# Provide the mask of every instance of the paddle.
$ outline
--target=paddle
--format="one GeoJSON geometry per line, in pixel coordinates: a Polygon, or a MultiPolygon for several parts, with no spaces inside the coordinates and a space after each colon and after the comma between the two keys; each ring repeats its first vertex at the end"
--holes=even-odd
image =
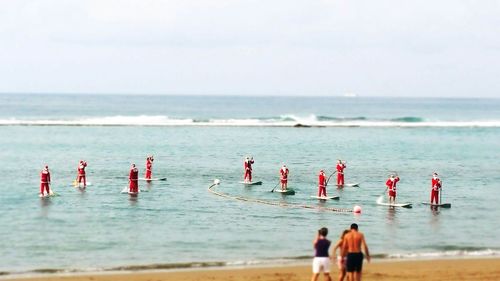
{"type": "Polygon", "coordinates": [[[439,194],[440,196],[439,200],[439,204],[442,204],[442,189],[443,191],[442,187],[442,183],[440,180],[440,190],[439,194]]]}
{"type": "Polygon", "coordinates": [[[337,171],[335,170],[328,178],[325,184],[325,188],[327,186],[330,179],[337,171]]]}
{"type": "Polygon", "coordinates": [[[54,192],[52,188],[50,183],[48,183],[49,189],[49,194],[47,195],[54,196],[55,193],[54,192]]]}
{"type": "Polygon", "coordinates": [[[281,183],[281,179],[273,188],[270,192],[274,192],[275,188],[281,183]]]}
{"type": "Polygon", "coordinates": [[[382,194],[382,195],[379,196],[376,201],[378,203],[382,203],[383,201],[384,195],[385,195],[388,188],[387,186],[386,188],[382,194]]]}

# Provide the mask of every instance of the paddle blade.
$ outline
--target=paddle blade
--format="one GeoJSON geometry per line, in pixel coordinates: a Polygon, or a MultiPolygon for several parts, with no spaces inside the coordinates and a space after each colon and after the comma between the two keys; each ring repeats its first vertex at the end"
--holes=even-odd
{"type": "Polygon", "coordinates": [[[381,197],[380,195],[376,201],[378,204],[382,203],[384,198],[384,195],[381,195],[381,197]]]}

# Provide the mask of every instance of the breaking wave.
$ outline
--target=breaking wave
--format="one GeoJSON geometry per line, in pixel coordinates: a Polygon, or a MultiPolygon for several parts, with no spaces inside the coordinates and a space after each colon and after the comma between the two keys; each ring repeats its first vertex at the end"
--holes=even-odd
{"type": "Polygon", "coordinates": [[[239,127],[237,126],[248,127],[500,127],[500,120],[449,121],[442,121],[426,120],[425,118],[408,116],[383,119],[371,118],[363,116],[351,117],[317,116],[313,114],[306,116],[301,116],[291,114],[272,117],[238,118],[173,118],[163,115],[112,116],[96,117],[89,117],[66,119],[24,119],[14,118],[0,119],[0,126],[93,126],[216,126],[239,127]]]}
{"type": "MultiPolygon", "coordinates": [[[[244,260],[228,262],[223,261],[203,262],[166,263],[127,265],[113,267],[93,268],[42,268],[24,271],[0,272],[0,276],[4,275],[16,276],[21,275],[36,276],[42,274],[77,274],[87,272],[118,272],[166,270],[185,269],[194,269],[218,267],[250,266],[269,265],[283,265],[309,262],[312,256],[296,256],[292,257],[270,258],[251,260],[244,260]]],[[[472,247],[460,247],[448,246],[437,251],[421,252],[395,253],[389,254],[380,253],[372,255],[372,258],[379,259],[433,259],[466,258],[499,257],[500,253],[499,249],[472,247]]]]}

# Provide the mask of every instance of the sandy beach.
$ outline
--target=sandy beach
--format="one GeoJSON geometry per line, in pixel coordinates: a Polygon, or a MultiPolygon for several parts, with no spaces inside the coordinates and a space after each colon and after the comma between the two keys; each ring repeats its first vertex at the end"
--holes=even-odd
{"type": "MultiPolygon", "coordinates": [[[[175,281],[182,280],[186,281],[205,280],[230,281],[257,280],[264,281],[309,280],[311,276],[311,268],[307,264],[298,266],[262,267],[199,270],[185,271],[120,273],[114,274],[87,274],[67,276],[40,276],[29,278],[10,279],[19,281],[23,280],[58,281],[133,281],[175,281]]],[[[479,259],[420,260],[414,261],[377,261],[367,264],[365,263],[363,280],[428,280],[500,280],[500,258],[482,258],[479,259]]],[[[336,277],[338,272],[336,267],[332,273],[332,277],[336,277]]]]}

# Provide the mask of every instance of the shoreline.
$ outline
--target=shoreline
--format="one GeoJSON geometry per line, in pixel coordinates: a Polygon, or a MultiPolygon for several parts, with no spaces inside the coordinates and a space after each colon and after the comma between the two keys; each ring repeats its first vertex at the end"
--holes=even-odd
{"type": "MultiPolygon", "coordinates": [[[[0,275],[0,280],[29,281],[35,280],[46,281],[83,281],[91,280],[95,281],[144,280],[172,281],[177,280],[213,280],[228,281],[251,280],[258,279],[262,281],[287,280],[309,280],[311,273],[311,259],[306,259],[280,263],[270,263],[239,265],[223,265],[184,267],[163,269],[117,270],[64,272],[54,273],[24,273],[0,275]]],[[[470,278],[461,280],[500,280],[500,257],[496,256],[468,257],[458,257],[426,258],[385,259],[383,258],[373,259],[371,263],[364,262],[363,268],[364,280],[456,280],[464,275],[470,278]]],[[[332,264],[331,276],[334,280],[338,273],[336,265],[332,264]]]]}

